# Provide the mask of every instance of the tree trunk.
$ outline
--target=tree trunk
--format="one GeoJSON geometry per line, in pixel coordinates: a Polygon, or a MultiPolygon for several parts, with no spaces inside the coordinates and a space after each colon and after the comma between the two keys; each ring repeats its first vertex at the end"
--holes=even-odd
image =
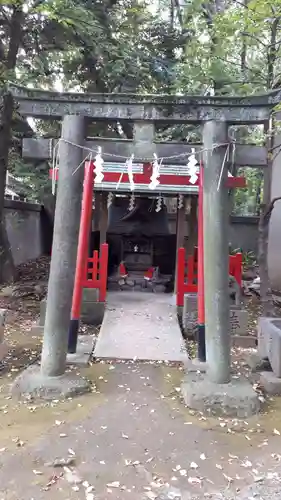
{"type": "Polygon", "coordinates": [[[5,192],[9,147],[11,139],[11,127],[13,112],[13,99],[12,95],[4,90],[2,96],[1,111],[0,134],[0,283],[8,281],[12,281],[15,277],[15,268],[9,243],[6,228],[4,210],[4,196],[5,192]]]}
{"type": "MultiPolygon", "coordinates": [[[[1,81],[2,87],[0,109],[0,282],[12,281],[15,277],[15,268],[9,243],[6,228],[4,212],[4,200],[6,181],[6,176],[8,165],[9,150],[12,137],[12,125],[14,104],[12,95],[6,87],[5,81],[1,81]]],[[[10,78],[15,69],[22,33],[22,27],[24,19],[24,15],[23,10],[24,0],[18,0],[14,5],[9,24],[9,43],[7,49],[7,54],[2,53],[0,63],[2,63],[5,70],[9,71],[10,78]]]]}

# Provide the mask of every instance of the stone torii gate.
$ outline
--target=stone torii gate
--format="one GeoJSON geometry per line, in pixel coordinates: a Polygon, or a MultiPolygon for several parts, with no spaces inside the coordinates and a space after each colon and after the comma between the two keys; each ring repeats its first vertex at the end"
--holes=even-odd
{"type": "MultiPolygon", "coordinates": [[[[12,90],[22,116],[46,119],[62,119],[62,140],[60,144],[60,170],[55,215],[54,233],[41,366],[41,374],[47,385],[46,378],[64,375],[65,370],[70,312],[73,286],[73,271],[75,267],[80,214],[83,173],[82,169],[71,175],[86,155],[82,147],[95,148],[102,145],[104,152],[113,155],[115,161],[134,152],[135,161],[150,161],[155,153],[160,157],[190,154],[193,146],[188,144],[154,143],[154,124],[161,123],[169,124],[184,123],[201,124],[203,129],[204,198],[204,250],[206,348],[209,379],[216,383],[228,383],[230,378],[230,343],[228,289],[228,204],[226,184],[227,170],[222,168],[225,159],[228,140],[228,126],[232,124],[262,124],[269,121],[271,110],[280,100],[281,92],[276,91],[268,95],[245,97],[206,97],[140,96],[112,94],[62,94],[13,86],[12,90]],[[132,121],[136,124],[134,141],[113,141],[98,139],[90,140],[85,137],[85,117],[97,121],[132,121]]],[[[238,165],[266,167],[266,149],[252,146],[236,146],[234,162],[238,165]]],[[[47,159],[51,156],[49,139],[32,139],[23,141],[23,153],[26,158],[47,159]]],[[[175,158],[172,164],[184,165],[183,158],[175,158]]]]}

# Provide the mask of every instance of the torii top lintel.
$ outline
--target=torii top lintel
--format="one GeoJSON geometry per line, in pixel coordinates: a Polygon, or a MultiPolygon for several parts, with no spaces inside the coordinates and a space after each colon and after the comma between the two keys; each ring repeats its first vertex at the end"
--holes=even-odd
{"type": "Polygon", "coordinates": [[[58,119],[68,114],[80,114],[98,120],[126,120],[135,121],[139,120],[146,121],[172,123],[198,123],[211,120],[225,121],[229,123],[241,123],[245,124],[256,123],[262,123],[269,119],[272,108],[281,101],[281,88],[264,95],[256,95],[245,97],[181,96],[159,95],[107,94],[73,93],[61,93],[27,88],[11,84],[10,89],[19,105],[19,112],[24,116],[47,119],[58,119]]]}

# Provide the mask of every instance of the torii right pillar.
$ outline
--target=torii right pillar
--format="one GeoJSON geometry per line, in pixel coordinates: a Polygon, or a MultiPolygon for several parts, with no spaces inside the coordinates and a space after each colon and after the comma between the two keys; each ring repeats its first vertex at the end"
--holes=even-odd
{"type": "Polygon", "coordinates": [[[227,384],[230,380],[230,334],[228,280],[229,255],[228,238],[228,190],[226,185],[228,174],[227,165],[224,165],[227,139],[227,126],[225,122],[209,121],[204,124],[203,131],[204,157],[203,155],[204,175],[203,186],[204,270],[205,322],[205,331],[207,374],[210,381],[217,384],[227,384]],[[214,147],[221,144],[225,146],[214,147]]]}

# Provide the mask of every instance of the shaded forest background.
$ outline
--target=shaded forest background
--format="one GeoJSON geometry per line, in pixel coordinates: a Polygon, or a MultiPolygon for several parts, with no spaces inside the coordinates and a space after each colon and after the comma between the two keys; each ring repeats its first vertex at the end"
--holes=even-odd
{"type": "MultiPolygon", "coordinates": [[[[29,135],[59,136],[59,123],[35,121],[32,125],[20,117],[9,91],[9,83],[14,82],[27,86],[72,91],[223,95],[248,95],[266,91],[281,86],[281,0],[43,0],[14,0],[7,2],[0,0],[0,282],[13,274],[13,264],[10,258],[3,214],[4,195],[7,170],[21,180],[24,194],[41,201],[49,194],[48,164],[31,165],[21,160],[21,137],[29,135]]],[[[248,178],[248,189],[235,192],[234,212],[243,215],[257,215],[268,194],[264,188],[269,182],[258,169],[245,168],[243,172],[248,178]]],[[[271,145],[272,132],[266,128],[232,127],[231,135],[239,142],[271,145]]],[[[200,129],[181,125],[156,130],[159,138],[195,142],[200,141],[200,129]]],[[[93,125],[88,133],[93,136],[118,137],[132,137],[132,127],[128,124],[93,125]]]]}

